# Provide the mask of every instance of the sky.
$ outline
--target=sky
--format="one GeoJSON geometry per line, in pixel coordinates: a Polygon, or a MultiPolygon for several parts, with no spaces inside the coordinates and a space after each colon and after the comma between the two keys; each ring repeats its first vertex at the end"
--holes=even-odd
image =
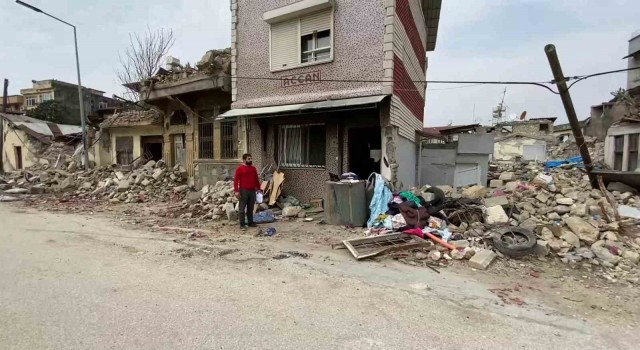
{"type": "MultiPolygon", "coordinates": [[[[486,80],[548,81],[553,78],[543,49],[547,43],[555,43],[565,75],[570,76],[626,68],[625,57],[632,32],[640,29],[640,0],[443,0],[436,50],[429,53],[428,80],[486,80]]],[[[66,0],[24,0],[77,26],[83,85],[105,91],[107,96],[124,92],[115,78],[120,56],[128,46],[129,34],[164,28],[172,28],[177,39],[169,54],[192,64],[198,61],[207,50],[228,47],[230,43],[230,19],[229,0],[156,0],[152,1],[66,0]]],[[[0,4],[0,32],[4,34],[0,58],[0,78],[10,79],[9,94],[17,94],[21,88],[29,88],[32,80],[56,79],[76,83],[72,30],[61,23],[23,7],[10,0],[2,0],[0,4]]],[[[425,112],[425,124],[431,126],[490,122],[492,108],[500,101],[505,86],[436,85],[429,84],[425,112]]],[[[567,121],[559,96],[538,87],[508,85],[505,98],[507,114],[515,116],[526,110],[528,117],[558,117],[558,124],[567,121]]],[[[590,106],[611,99],[610,92],[626,86],[626,74],[618,73],[586,80],[575,85],[571,91],[578,118],[583,119],[589,116],[590,106]]]]}

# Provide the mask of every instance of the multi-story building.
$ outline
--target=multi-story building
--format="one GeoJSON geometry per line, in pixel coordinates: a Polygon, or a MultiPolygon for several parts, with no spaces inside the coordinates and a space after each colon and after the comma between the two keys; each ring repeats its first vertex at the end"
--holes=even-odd
{"type": "MultiPolygon", "coordinates": [[[[28,110],[36,108],[40,103],[51,100],[58,101],[65,108],[68,113],[68,117],[63,122],[67,124],[80,124],[80,108],[78,92],[78,86],[74,84],[52,79],[48,80],[32,81],[32,88],[22,89],[20,91],[24,99],[24,109],[28,110]]],[[[104,91],[83,87],[83,98],[85,110],[85,115],[91,115],[100,110],[109,108],[116,105],[117,100],[104,96],[104,91]]]]}
{"type": "MultiPolygon", "coordinates": [[[[21,112],[23,109],[24,98],[20,95],[11,95],[7,96],[7,103],[6,112],[10,113],[14,113],[21,112]]],[[[3,103],[3,96],[0,96],[0,111],[2,111],[3,103]]]]}
{"type": "Polygon", "coordinates": [[[434,51],[442,0],[231,0],[232,22],[232,110],[219,116],[218,120],[237,120],[239,127],[239,150],[252,153],[255,164],[260,167],[272,164],[285,173],[284,191],[303,200],[323,197],[324,183],[331,175],[351,171],[365,179],[372,172],[380,173],[401,189],[417,183],[417,132],[423,128],[426,85],[427,51],[434,51]]]}

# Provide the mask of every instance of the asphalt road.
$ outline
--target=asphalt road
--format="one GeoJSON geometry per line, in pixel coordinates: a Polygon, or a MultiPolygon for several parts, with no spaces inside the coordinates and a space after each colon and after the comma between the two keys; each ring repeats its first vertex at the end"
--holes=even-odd
{"type": "Polygon", "coordinates": [[[580,319],[566,318],[542,307],[528,310],[497,306],[496,298],[480,285],[466,284],[450,275],[438,275],[427,269],[403,269],[371,263],[323,264],[321,259],[294,258],[278,260],[254,254],[234,253],[238,259],[227,259],[198,256],[184,257],[185,244],[174,242],[170,235],[121,228],[110,219],[99,219],[76,215],[62,215],[21,210],[7,204],[0,204],[0,349],[238,349],[380,349],[403,348],[428,349],[571,349],[634,348],[640,338],[637,332],[612,329],[580,319]]]}

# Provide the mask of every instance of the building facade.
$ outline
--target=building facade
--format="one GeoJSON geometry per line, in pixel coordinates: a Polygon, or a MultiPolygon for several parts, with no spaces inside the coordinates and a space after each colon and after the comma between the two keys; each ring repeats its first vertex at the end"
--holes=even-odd
{"type": "Polygon", "coordinates": [[[380,173],[400,188],[414,186],[417,181],[417,132],[423,129],[427,59],[426,52],[434,50],[440,11],[440,0],[231,0],[232,22],[232,110],[220,116],[219,120],[236,120],[246,127],[246,135],[240,135],[241,143],[253,156],[255,164],[259,167],[270,165],[285,172],[284,192],[306,200],[323,197],[324,183],[330,175],[350,171],[365,178],[372,172],[380,173]]]}
{"type": "Polygon", "coordinates": [[[198,68],[184,67],[176,64],[161,70],[145,84],[137,84],[145,87],[140,90],[140,95],[146,104],[153,106],[152,110],[123,112],[111,116],[101,123],[101,142],[95,152],[100,158],[99,165],[129,165],[138,159],[149,160],[163,159],[169,166],[182,165],[198,187],[231,177],[235,168],[240,162],[241,152],[245,149],[239,141],[239,135],[246,133],[236,120],[216,121],[216,117],[230,109],[231,100],[230,65],[230,49],[208,51],[198,64],[198,68]]]}
{"type": "MultiPolygon", "coordinates": [[[[52,100],[59,102],[65,109],[68,113],[64,121],[67,124],[80,124],[80,108],[78,90],[78,85],[52,79],[47,80],[33,81],[32,88],[21,89],[20,92],[24,99],[24,110],[30,110],[35,108],[41,103],[52,100]]],[[[83,98],[85,115],[89,116],[95,113],[99,110],[110,108],[117,105],[116,100],[105,96],[103,91],[84,87],[83,90],[83,98]]]]}
{"type": "MultiPolygon", "coordinates": [[[[23,111],[24,109],[24,100],[23,96],[19,95],[10,95],[8,96],[7,97],[7,103],[6,112],[9,113],[19,113],[23,111]]],[[[3,98],[4,97],[0,96],[0,111],[4,110],[3,109],[3,98]]]]}
{"type": "Polygon", "coordinates": [[[21,115],[5,113],[0,113],[0,120],[3,124],[3,135],[0,135],[3,139],[2,149],[3,155],[3,170],[7,172],[21,170],[39,164],[55,164],[61,151],[65,149],[72,152],[76,144],[80,143],[81,128],[77,126],[51,123],[21,115]],[[47,152],[49,146],[57,141],[61,141],[58,145],[57,152],[47,152]]]}

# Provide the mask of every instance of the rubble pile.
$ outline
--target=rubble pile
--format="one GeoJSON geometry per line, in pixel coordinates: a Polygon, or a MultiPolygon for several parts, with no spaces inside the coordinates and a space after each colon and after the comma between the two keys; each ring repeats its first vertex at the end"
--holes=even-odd
{"type": "Polygon", "coordinates": [[[475,185],[457,191],[448,186],[439,186],[445,193],[449,193],[451,203],[458,203],[444,210],[450,222],[449,229],[453,234],[452,240],[457,247],[463,241],[465,247],[472,246],[478,252],[491,246],[486,242],[491,238],[495,238],[496,232],[508,228],[521,228],[533,235],[536,244],[529,254],[556,256],[564,263],[572,265],[580,264],[586,267],[603,266],[613,273],[604,276],[613,279],[625,279],[629,282],[640,283],[640,275],[629,272],[640,262],[640,232],[636,232],[640,219],[640,200],[635,189],[620,183],[610,183],[607,191],[592,189],[588,177],[578,168],[554,168],[545,173],[541,163],[511,163],[504,165],[492,165],[493,175],[489,188],[475,185]],[[457,202],[465,201],[466,206],[457,202]]]}
{"type": "MultiPolygon", "coordinates": [[[[550,146],[548,152],[550,159],[565,159],[577,156],[580,156],[580,152],[575,140],[572,137],[569,141],[558,144],[559,145],[550,146]]],[[[604,142],[599,141],[594,137],[585,136],[585,143],[588,148],[594,164],[600,166],[604,165],[604,142]]]]}
{"type": "Polygon", "coordinates": [[[179,164],[172,169],[168,169],[163,161],[156,162],[152,160],[143,165],[128,171],[115,169],[114,167],[102,167],[86,170],[78,169],[77,163],[72,160],[66,165],[66,169],[49,168],[45,166],[41,166],[25,171],[15,172],[7,176],[6,183],[1,185],[0,189],[7,194],[43,194],[48,193],[61,194],[66,197],[70,197],[94,199],[107,199],[112,203],[132,203],[152,201],[165,201],[173,198],[177,195],[183,196],[188,190],[186,169],[179,164]]]}

